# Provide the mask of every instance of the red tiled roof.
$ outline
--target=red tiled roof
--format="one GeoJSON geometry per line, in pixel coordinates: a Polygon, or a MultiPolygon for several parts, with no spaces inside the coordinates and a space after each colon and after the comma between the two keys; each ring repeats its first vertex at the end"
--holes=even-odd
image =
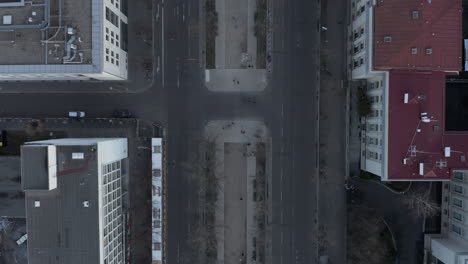
{"type": "Polygon", "coordinates": [[[374,58],[373,65],[374,69],[414,69],[423,70],[456,71],[461,70],[462,56],[462,9],[461,0],[432,0],[430,4],[428,0],[379,0],[374,8],[374,58]],[[412,19],[412,11],[419,11],[419,19],[412,19]],[[432,48],[432,54],[427,56],[425,48],[432,48]],[[384,36],[391,36],[391,42],[384,42],[384,36]],[[412,47],[417,48],[417,54],[412,56],[411,51],[412,47]]]}
{"type": "Polygon", "coordinates": [[[388,148],[387,157],[388,167],[387,176],[388,180],[442,180],[451,178],[450,169],[459,168],[468,168],[468,161],[461,161],[461,156],[468,154],[468,135],[451,135],[445,132],[444,117],[445,83],[445,73],[441,72],[401,71],[389,71],[388,126],[388,148]],[[444,157],[444,147],[451,147],[450,157],[444,157]],[[428,122],[422,122],[421,113],[427,113],[428,122]],[[409,102],[405,105],[404,100],[405,93],[408,93],[409,102]],[[423,175],[420,175],[420,163],[424,163],[423,175]],[[402,161],[407,158],[406,166],[402,161]],[[411,151],[411,146],[415,147],[415,151],[411,151]],[[439,166],[446,161],[446,166],[439,166]],[[420,132],[416,131],[419,127],[420,132]],[[424,99],[420,98],[421,94],[424,99]]]}

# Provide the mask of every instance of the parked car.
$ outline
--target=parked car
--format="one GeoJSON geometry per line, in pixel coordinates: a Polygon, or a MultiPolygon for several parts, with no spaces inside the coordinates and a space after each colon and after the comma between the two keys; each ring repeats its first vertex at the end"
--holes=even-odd
{"type": "Polygon", "coordinates": [[[6,145],[5,143],[6,133],[5,131],[1,130],[0,131],[0,147],[2,147],[6,145]]]}
{"type": "Polygon", "coordinates": [[[113,115],[114,118],[130,118],[132,117],[132,113],[127,109],[117,109],[119,110],[114,110],[113,115]]]}
{"type": "Polygon", "coordinates": [[[28,236],[29,235],[25,234],[22,236],[16,241],[17,245],[21,245],[22,244],[27,240],[28,236]]]}
{"type": "Polygon", "coordinates": [[[84,118],[85,116],[85,112],[83,111],[69,111],[68,116],[70,118],[84,118]]]}

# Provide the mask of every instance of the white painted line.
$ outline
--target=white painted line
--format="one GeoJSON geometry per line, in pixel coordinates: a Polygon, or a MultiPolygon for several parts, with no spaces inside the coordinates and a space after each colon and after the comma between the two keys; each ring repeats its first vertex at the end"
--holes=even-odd
{"type": "MultiPolygon", "coordinates": [[[[161,9],[163,10],[161,11],[162,17],[162,24],[161,35],[162,48],[161,52],[162,56],[162,87],[164,87],[165,83],[165,71],[164,73],[165,66],[165,62],[164,58],[165,52],[164,47],[165,43],[164,36],[165,36],[164,31],[165,30],[164,25],[164,4],[161,9]]],[[[164,0],[163,1],[164,3],[164,0]]]]}
{"type": "Polygon", "coordinates": [[[210,71],[206,69],[205,72],[205,82],[210,82],[210,71]]]}
{"type": "Polygon", "coordinates": [[[157,9],[156,20],[159,21],[160,11],[160,3],[157,4],[157,9]]]}
{"type": "Polygon", "coordinates": [[[183,4],[182,7],[182,19],[184,23],[185,21],[185,4],[183,4]]]}
{"type": "Polygon", "coordinates": [[[158,54],[157,67],[156,72],[159,73],[160,69],[160,57],[158,54]]]}

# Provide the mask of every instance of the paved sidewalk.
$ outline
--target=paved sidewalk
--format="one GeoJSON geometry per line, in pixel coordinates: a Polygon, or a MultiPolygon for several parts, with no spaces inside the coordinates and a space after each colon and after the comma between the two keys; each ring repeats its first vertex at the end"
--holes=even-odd
{"type": "Polygon", "coordinates": [[[345,57],[346,39],[346,25],[342,23],[347,14],[346,8],[335,8],[343,5],[343,1],[335,0],[323,0],[321,4],[321,25],[329,29],[321,33],[321,65],[320,98],[320,114],[319,149],[320,153],[319,190],[319,236],[318,256],[328,257],[329,263],[346,263],[346,222],[347,215],[346,192],[344,186],[346,176],[346,139],[347,135],[346,127],[347,82],[345,57]]]}
{"type": "Polygon", "coordinates": [[[207,88],[211,91],[220,92],[258,92],[264,90],[267,84],[266,74],[266,70],[262,69],[217,69],[213,70],[205,70],[205,79],[207,88]]]}
{"type": "Polygon", "coordinates": [[[255,35],[255,26],[256,0],[216,0],[216,10],[218,14],[218,33],[215,46],[216,53],[215,60],[215,69],[207,69],[205,72],[205,82],[208,89],[214,92],[258,92],[264,90],[267,84],[266,69],[256,69],[257,61],[257,38],[255,35]]]}

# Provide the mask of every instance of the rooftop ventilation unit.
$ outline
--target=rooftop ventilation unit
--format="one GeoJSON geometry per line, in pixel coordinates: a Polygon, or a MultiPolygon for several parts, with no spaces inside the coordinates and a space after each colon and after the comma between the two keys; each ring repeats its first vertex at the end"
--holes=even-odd
{"type": "Polygon", "coordinates": [[[450,157],[451,149],[450,147],[445,147],[444,150],[444,156],[446,157],[450,157]]]}
{"type": "Polygon", "coordinates": [[[410,147],[410,151],[409,149],[411,156],[412,157],[416,157],[417,150],[415,145],[411,145],[410,147]]]}
{"type": "Polygon", "coordinates": [[[423,176],[424,174],[424,163],[419,163],[419,175],[423,176]]]}
{"type": "Polygon", "coordinates": [[[72,153],[72,159],[84,159],[84,153],[80,152],[76,152],[72,153]]]}
{"type": "Polygon", "coordinates": [[[384,38],[384,42],[392,42],[392,37],[390,36],[385,36],[384,38]]]}
{"type": "Polygon", "coordinates": [[[40,201],[34,201],[34,207],[40,207],[40,201]]]}
{"type": "Polygon", "coordinates": [[[408,104],[409,100],[409,95],[410,94],[406,93],[404,95],[404,103],[407,104],[408,104]]]}
{"type": "Polygon", "coordinates": [[[83,201],[83,207],[88,208],[89,206],[89,201],[83,201]]]}

